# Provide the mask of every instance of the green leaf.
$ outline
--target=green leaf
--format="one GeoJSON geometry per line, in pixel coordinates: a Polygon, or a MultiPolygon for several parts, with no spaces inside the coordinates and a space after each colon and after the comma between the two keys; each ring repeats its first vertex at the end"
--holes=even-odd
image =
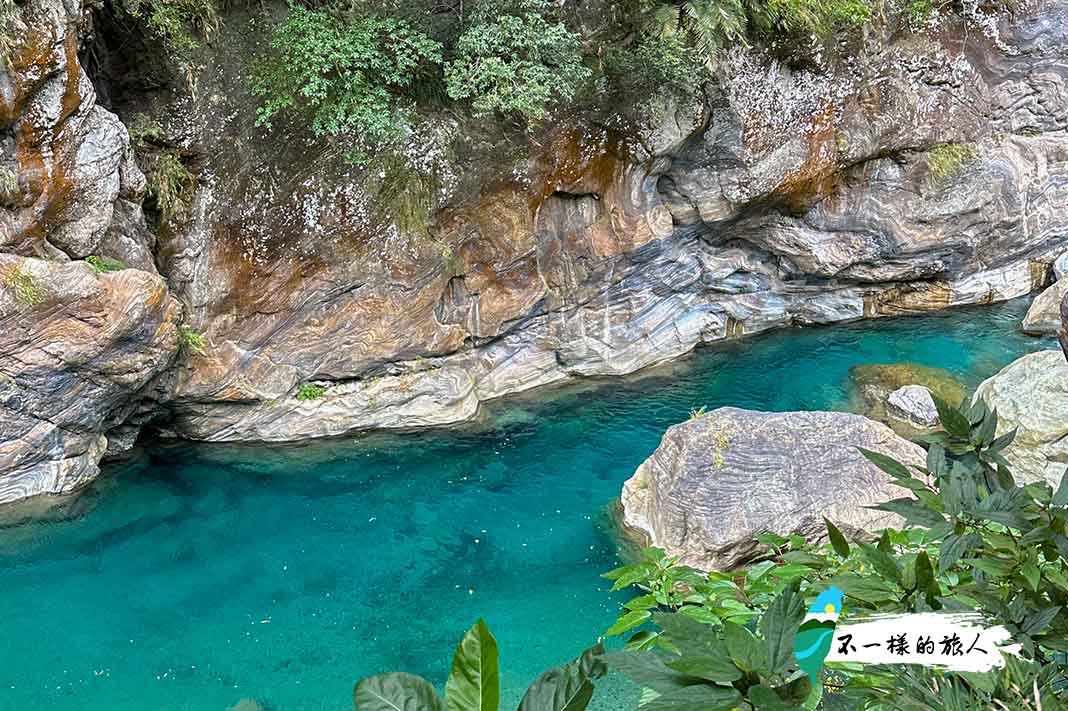
{"type": "Polygon", "coordinates": [[[760,628],[766,650],[764,655],[769,673],[782,673],[794,658],[794,639],[805,613],[804,601],[799,592],[801,581],[795,580],[787,586],[771,603],[761,619],[760,628]]]}
{"type": "Polygon", "coordinates": [[[624,608],[631,611],[640,610],[646,610],[657,606],[656,596],[652,594],[648,594],[633,598],[623,605],[624,608]]]}
{"type": "Polygon", "coordinates": [[[850,552],[850,548],[846,539],[838,528],[828,519],[824,516],[824,521],[828,532],[828,536],[833,549],[837,554],[843,558],[848,558],[850,552]]]}
{"type": "Polygon", "coordinates": [[[676,672],[667,666],[663,657],[656,653],[641,651],[625,651],[607,654],[605,658],[608,666],[620,672],[639,685],[651,688],[659,693],[664,694],[695,684],[700,684],[703,680],[676,672]]]}
{"type": "Polygon", "coordinates": [[[945,431],[952,436],[962,439],[969,439],[971,434],[971,424],[968,418],[957,409],[948,404],[938,396],[932,393],[932,397],[939,415],[940,423],[945,431]]]}
{"type": "Polygon", "coordinates": [[[1068,474],[1065,474],[1062,478],[1051,502],[1051,506],[1056,507],[1061,507],[1068,506],[1068,474]]]}
{"type": "Polygon", "coordinates": [[[866,557],[878,573],[888,580],[900,585],[902,580],[901,571],[896,561],[892,555],[879,548],[863,542],[858,542],[866,557]]]}
{"type": "Polygon", "coordinates": [[[755,707],[759,711],[792,711],[790,705],[784,702],[773,689],[763,684],[759,684],[749,688],[748,693],[749,700],[755,707]]]}
{"type": "Polygon", "coordinates": [[[933,604],[937,596],[941,594],[941,590],[935,576],[932,564],[926,551],[922,551],[916,556],[915,567],[915,572],[916,590],[923,592],[926,596],[929,604],[933,604]]]}
{"type": "Polygon", "coordinates": [[[665,662],[668,667],[684,675],[721,683],[730,683],[739,679],[743,676],[743,672],[724,654],[715,656],[687,657],[672,661],[665,662]]]}
{"type": "Polygon", "coordinates": [[[1000,452],[1011,445],[1017,435],[1018,428],[1015,428],[994,440],[989,446],[988,450],[995,453],[1000,452]]]}
{"type": "Polygon", "coordinates": [[[1060,605],[1039,610],[1026,616],[1020,626],[1021,631],[1025,634],[1030,635],[1038,634],[1044,631],[1052,622],[1061,610],[1060,605]]]}
{"type": "Polygon", "coordinates": [[[861,454],[880,469],[891,476],[896,479],[908,479],[913,478],[907,467],[896,460],[886,455],[859,447],[858,448],[861,454]]]}
{"type": "Polygon", "coordinates": [[[1032,561],[1028,560],[1020,569],[1021,574],[1033,592],[1037,592],[1041,578],[1041,573],[1036,564],[1032,561]]]}
{"type": "Polygon", "coordinates": [[[599,642],[584,651],[572,664],[576,666],[586,677],[592,680],[598,679],[605,676],[608,672],[607,665],[604,660],[605,650],[603,643],[599,642]]]}
{"type": "Polygon", "coordinates": [[[651,614],[649,610],[633,610],[620,616],[614,624],[605,632],[605,636],[613,636],[622,634],[641,625],[650,618],[651,614]]]}
{"type": "Polygon", "coordinates": [[[982,541],[976,532],[970,532],[963,535],[950,534],[944,540],[941,547],[938,562],[938,570],[940,574],[948,570],[959,561],[965,552],[979,545],[982,541]]]}
{"type": "Polygon", "coordinates": [[[879,604],[897,599],[898,592],[885,581],[872,577],[864,577],[846,573],[833,578],[828,582],[840,588],[846,596],[872,604],[879,604]]]}
{"type": "Polygon", "coordinates": [[[967,564],[993,577],[1007,577],[1012,575],[1016,567],[1016,561],[991,556],[987,556],[982,558],[973,558],[966,561],[967,564]]]}
{"type": "Polygon", "coordinates": [[[365,678],[356,685],[354,692],[354,706],[357,711],[441,711],[443,707],[442,701],[434,687],[426,680],[418,676],[405,673],[388,673],[365,678]]]}
{"type": "Polygon", "coordinates": [[[499,680],[497,644],[484,621],[480,619],[465,635],[456,648],[450,673],[445,686],[445,704],[448,711],[497,711],[499,704],[499,680]]]}
{"type": "Polygon", "coordinates": [[[929,473],[936,478],[940,478],[948,472],[945,450],[942,445],[935,443],[930,445],[927,453],[926,462],[929,473]]]}
{"type": "Polygon", "coordinates": [[[701,684],[687,687],[663,694],[642,706],[640,711],[730,711],[740,706],[742,696],[735,688],[701,684]]]}
{"type": "Polygon", "coordinates": [[[982,446],[987,445],[993,442],[996,430],[998,419],[996,408],[985,414],[982,422],[972,435],[972,441],[977,445],[982,446]]]}
{"type": "Polygon", "coordinates": [[[768,662],[762,643],[749,630],[742,626],[731,622],[724,622],[723,627],[727,650],[731,658],[738,667],[748,672],[763,670],[768,662]]]}
{"type": "Polygon", "coordinates": [[[940,513],[931,509],[914,499],[906,498],[900,498],[866,508],[891,512],[900,515],[910,524],[927,528],[931,528],[945,522],[944,516],[940,513]]]}
{"type": "Polygon", "coordinates": [[[519,711],[582,711],[588,706],[594,691],[594,686],[576,665],[553,668],[543,673],[527,690],[519,706],[519,711]]]}

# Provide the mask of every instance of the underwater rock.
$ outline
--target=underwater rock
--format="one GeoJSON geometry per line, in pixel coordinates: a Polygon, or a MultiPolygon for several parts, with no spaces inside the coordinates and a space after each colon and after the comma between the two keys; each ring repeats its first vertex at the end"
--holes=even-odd
{"type": "Polygon", "coordinates": [[[181,307],[159,276],[135,269],[99,274],[85,262],[60,263],[0,254],[0,504],[40,494],[62,494],[83,486],[99,473],[98,463],[108,449],[108,431],[125,424],[147,402],[157,400],[157,377],[171,365],[178,353],[181,307]]]}
{"type": "Polygon", "coordinates": [[[1021,330],[1026,333],[1036,335],[1056,334],[1061,327],[1060,307],[1063,300],[1068,294],[1068,279],[1061,279],[1035,297],[1021,325],[1021,330]]]}
{"type": "Polygon", "coordinates": [[[926,428],[933,428],[938,425],[939,417],[930,389],[921,385],[908,385],[894,391],[887,397],[887,411],[890,416],[905,420],[919,427],[926,428]]]}
{"type": "Polygon", "coordinates": [[[893,433],[887,426],[858,415],[832,412],[763,412],[729,408],[721,408],[669,428],[659,446],[624,485],[621,499],[624,523],[648,543],[662,548],[687,564],[704,570],[734,568],[752,558],[761,549],[754,536],[767,530],[781,535],[800,534],[813,541],[825,537],[824,516],[844,530],[858,534],[901,524],[896,515],[864,508],[909,494],[859,453],[857,446],[881,452],[907,464],[923,464],[924,450],[893,433]]]}
{"type": "Polygon", "coordinates": [[[1062,351],[1048,350],[1022,356],[979,385],[974,397],[983,399],[988,407],[996,408],[999,415],[997,437],[1017,428],[1017,434],[1013,442],[1003,453],[1011,465],[1013,473],[1019,482],[1044,480],[1056,487],[1064,474],[1068,463],[1068,364],[1062,351]]]}
{"type": "Polygon", "coordinates": [[[920,386],[952,405],[959,405],[967,395],[965,387],[947,370],[906,362],[891,364],[868,364],[855,366],[850,369],[851,385],[859,399],[857,410],[869,417],[888,425],[899,434],[906,437],[914,437],[931,427],[904,415],[900,409],[896,414],[889,402],[892,394],[910,386],[920,386]]]}

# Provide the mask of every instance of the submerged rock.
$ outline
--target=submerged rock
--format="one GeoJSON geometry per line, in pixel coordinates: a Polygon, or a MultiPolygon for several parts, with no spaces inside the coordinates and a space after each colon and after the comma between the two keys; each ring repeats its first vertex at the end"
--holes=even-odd
{"type": "Polygon", "coordinates": [[[980,385],[974,396],[984,400],[988,407],[996,409],[999,416],[997,436],[1017,428],[1016,440],[1003,452],[1019,482],[1044,480],[1056,487],[1064,474],[1068,463],[1068,362],[1061,351],[1047,350],[1023,356],[980,385]]]}
{"type": "Polygon", "coordinates": [[[935,426],[937,422],[937,412],[930,397],[931,392],[952,405],[959,405],[966,396],[966,388],[947,370],[906,362],[893,364],[868,364],[855,366],[850,369],[850,381],[859,399],[858,410],[870,418],[886,423],[899,434],[906,437],[912,437],[935,426]],[[929,406],[923,403],[924,397],[917,391],[917,387],[927,391],[929,406]],[[930,419],[933,410],[934,421],[930,419]]]}
{"type": "Polygon", "coordinates": [[[859,415],[829,412],[796,412],[774,413],[722,408],[669,428],[657,449],[624,485],[622,497],[624,524],[642,535],[649,543],[681,557],[684,563],[706,570],[732,568],[745,562],[760,550],[754,536],[767,530],[784,536],[797,533],[816,540],[825,536],[824,516],[848,532],[872,532],[901,523],[896,515],[863,508],[908,494],[860,454],[858,446],[889,455],[907,464],[923,464],[924,450],[896,435],[889,427],[859,415]]]}
{"type": "Polygon", "coordinates": [[[929,388],[919,385],[909,385],[898,389],[890,394],[887,400],[887,411],[889,415],[909,422],[919,427],[926,428],[935,428],[939,422],[939,415],[929,388]]]}
{"type": "Polygon", "coordinates": [[[1061,279],[1035,297],[1021,325],[1021,329],[1026,333],[1037,335],[1056,334],[1061,327],[1060,305],[1068,293],[1068,279],[1061,279]]]}
{"type": "Polygon", "coordinates": [[[172,364],[179,350],[178,325],[182,309],[159,276],[132,269],[99,275],[85,262],[59,263],[0,254],[0,504],[40,494],[68,493],[92,480],[99,472],[98,463],[108,448],[110,430],[120,428],[123,442],[129,442],[128,429],[145,403],[157,399],[157,377],[172,364]]]}

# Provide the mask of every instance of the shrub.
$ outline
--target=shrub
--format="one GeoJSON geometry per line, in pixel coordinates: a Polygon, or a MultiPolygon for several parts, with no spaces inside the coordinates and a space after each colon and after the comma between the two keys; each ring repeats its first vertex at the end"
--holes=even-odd
{"type": "Polygon", "coordinates": [[[685,41],[684,33],[670,32],[657,34],[645,33],[631,46],[610,48],[607,53],[605,67],[610,86],[617,93],[628,99],[636,98],[642,111],[649,111],[650,100],[659,97],[672,99],[680,103],[687,103],[694,98],[709,73],[699,53],[685,41]]]}
{"type": "Polygon", "coordinates": [[[197,354],[204,355],[206,352],[206,342],[204,336],[188,325],[182,325],[179,329],[179,335],[181,344],[186,348],[197,354]]]}
{"type": "Polygon", "coordinates": [[[545,16],[551,6],[547,0],[484,0],[476,8],[473,19],[457,40],[455,56],[446,66],[446,79],[449,96],[456,100],[471,100],[475,115],[506,114],[513,113],[531,119],[543,118],[552,102],[573,99],[580,83],[590,77],[590,72],[582,63],[580,38],[560,23],[551,21],[545,16]]]}
{"type": "Polygon", "coordinates": [[[391,142],[403,132],[410,104],[403,95],[420,71],[441,61],[441,46],[400,19],[369,16],[355,17],[330,12],[326,9],[309,9],[295,4],[290,6],[288,15],[273,31],[270,41],[270,53],[254,64],[250,89],[263,101],[257,112],[257,124],[269,127],[277,115],[296,110],[310,115],[312,131],[317,135],[351,134],[365,145],[391,142]]]}
{"type": "Polygon", "coordinates": [[[943,183],[951,178],[965,166],[977,159],[979,155],[978,151],[975,147],[965,144],[955,144],[951,143],[938,146],[931,150],[928,157],[931,178],[934,183],[943,183]]]}
{"type": "Polygon", "coordinates": [[[136,147],[142,146],[147,142],[163,143],[165,139],[163,133],[162,128],[159,123],[146,114],[137,114],[132,120],[128,127],[128,131],[132,144],[136,147]]]}
{"type": "MultiPolygon", "coordinates": [[[[1004,670],[980,675],[948,675],[924,669],[891,673],[877,668],[837,671],[843,696],[852,700],[851,709],[1030,709],[1065,709],[1065,676],[1054,660],[1068,645],[1068,476],[1055,491],[1045,483],[1017,485],[1001,452],[1013,442],[1015,431],[996,437],[998,415],[979,401],[956,409],[935,397],[944,431],[927,438],[928,454],[925,465],[911,468],[878,453],[861,451],[899,485],[915,494],[874,507],[902,515],[908,527],[903,531],[885,530],[876,545],[862,540],[851,543],[828,521],[829,545],[816,547],[798,537],[760,536],[770,555],[743,572],[702,574],[655,549],[647,549],[639,561],[606,574],[617,590],[636,584],[643,593],[628,602],[609,634],[624,634],[651,622],[659,629],[636,631],[626,644],[632,653],[651,654],[655,647],[679,652],[677,618],[685,618],[690,639],[701,634],[692,622],[707,623],[702,638],[721,640],[736,623],[750,625],[768,615],[777,596],[796,588],[804,596],[832,584],[844,592],[852,607],[881,612],[919,612],[944,609],[979,609],[1021,644],[1024,659],[1009,659],[1004,670]]],[[[672,658],[661,662],[677,671],[687,668],[684,660],[672,658]]]]}
{"type": "Polygon", "coordinates": [[[127,268],[126,264],[120,260],[108,258],[104,258],[94,255],[87,256],[85,261],[91,265],[97,273],[106,273],[120,271],[127,268]]]}
{"type": "Polygon", "coordinates": [[[321,385],[310,383],[303,383],[299,386],[296,398],[301,401],[307,401],[321,398],[326,393],[326,388],[321,385]]]}
{"type": "MultiPolygon", "coordinates": [[[[456,648],[449,676],[445,684],[444,703],[432,684],[419,676],[403,673],[389,673],[365,678],[355,686],[354,705],[358,711],[384,711],[388,709],[409,709],[419,711],[498,711],[500,698],[498,652],[496,641],[484,621],[479,620],[465,635],[456,648]]],[[[584,711],[594,694],[594,681],[604,675],[606,669],[602,660],[603,648],[599,643],[585,652],[574,662],[545,671],[528,689],[519,705],[519,711],[584,711]]]]}
{"type": "Polygon", "coordinates": [[[130,15],[144,22],[150,33],[162,41],[167,48],[175,52],[182,53],[191,51],[199,46],[196,35],[209,36],[218,30],[220,20],[214,0],[123,0],[123,9],[130,15]]]}
{"type": "Polygon", "coordinates": [[[14,265],[8,269],[4,279],[4,284],[13,294],[16,299],[23,304],[30,307],[40,304],[44,299],[44,290],[38,281],[33,275],[22,270],[20,266],[14,265]]]}
{"type": "Polygon", "coordinates": [[[159,154],[148,175],[147,192],[154,199],[162,221],[167,222],[184,218],[187,208],[187,203],[196,185],[196,178],[184,165],[176,150],[168,149],[159,154]]]}

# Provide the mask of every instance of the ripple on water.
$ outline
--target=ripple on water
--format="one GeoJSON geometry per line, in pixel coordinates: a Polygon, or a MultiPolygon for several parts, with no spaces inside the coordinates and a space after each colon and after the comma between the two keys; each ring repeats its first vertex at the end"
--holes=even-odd
{"type": "MultiPolygon", "coordinates": [[[[500,642],[507,709],[544,667],[567,660],[594,641],[612,620],[621,596],[610,596],[598,574],[617,565],[617,551],[604,514],[623,482],[655,447],[666,427],[685,418],[691,408],[731,405],[773,410],[838,408],[850,401],[849,368],[859,363],[915,362],[950,370],[972,387],[1022,353],[1053,345],[1024,337],[1015,330],[1027,304],[1017,302],[995,307],[821,329],[784,331],[707,350],[637,376],[539,391],[491,405],[477,424],[446,431],[374,436],[282,447],[165,445],[132,464],[112,468],[91,492],[36,523],[0,519],[0,605],[5,612],[0,670],[0,710],[223,711],[244,697],[260,699],[275,711],[351,709],[352,682],[367,674],[404,669],[442,684],[456,640],[477,617],[485,616],[500,642]]],[[[620,680],[601,685],[595,709],[624,709],[634,704],[634,689],[620,680]]]]}

